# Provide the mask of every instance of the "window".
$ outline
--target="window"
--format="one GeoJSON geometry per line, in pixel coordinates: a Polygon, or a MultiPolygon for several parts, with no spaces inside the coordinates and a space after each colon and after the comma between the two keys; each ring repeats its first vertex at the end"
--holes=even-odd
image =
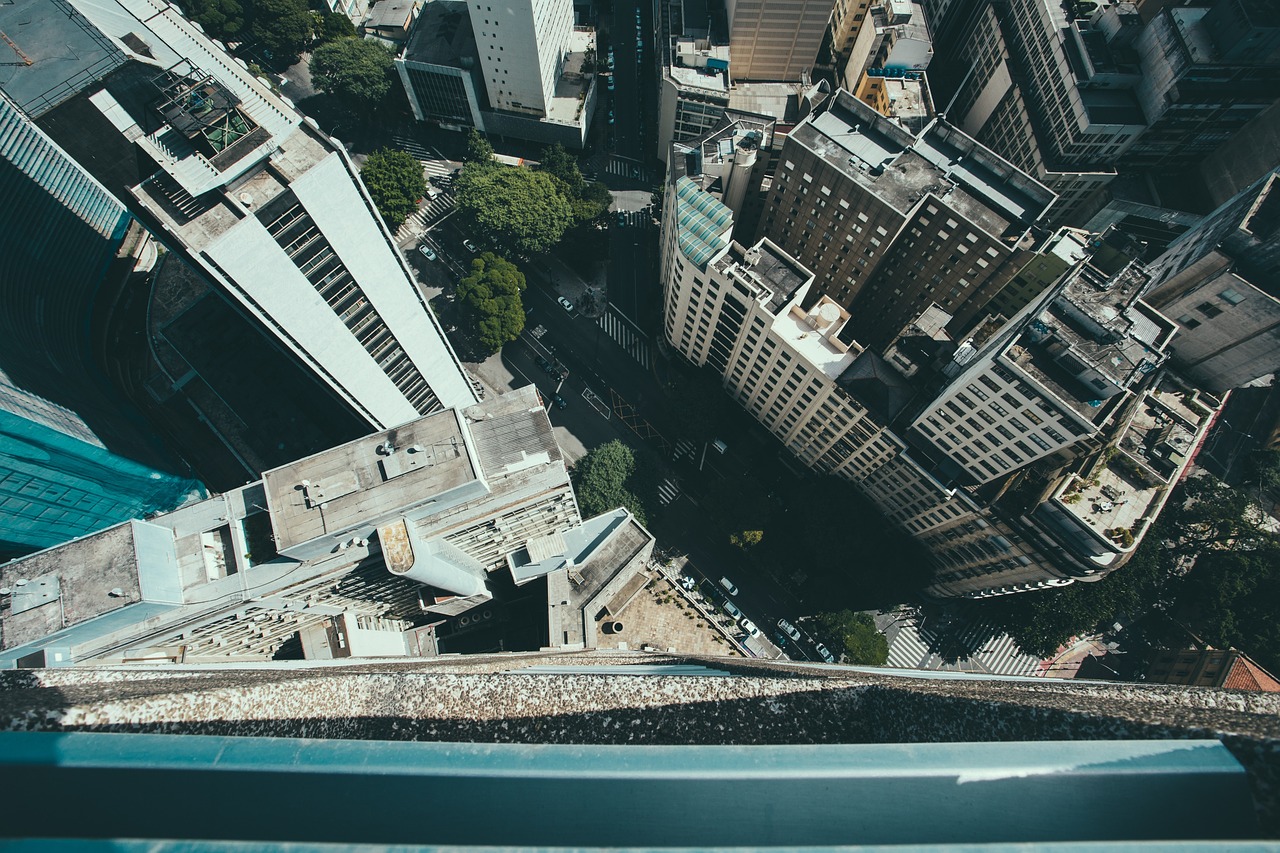
{"type": "Polygon", "coordinates": [[[1207,302],[1199,304],[1196,309],[1207,317],[1212,318],[1216,317],[1222,314],[1223,310],[1207,302]]]}
{"type": "Polygon", "coordinates": [[[1243,301],[1244,297],[1233,289],[1227,289],[1219,293],[1219,297],[1231,305],[1237,305],[1243,301]]]}
{"type": "Polygon", "coordinates": [[[1201,325],[1202,323],[1189,315],[1184,315],[1178,318],[1178,323],[1188,330],[1194,329],[1201,325]]]}

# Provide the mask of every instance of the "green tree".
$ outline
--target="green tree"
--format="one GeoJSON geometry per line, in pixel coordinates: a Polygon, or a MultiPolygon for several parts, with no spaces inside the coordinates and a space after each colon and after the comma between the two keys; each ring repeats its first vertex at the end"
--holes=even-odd
{"type": "Polygon", "coordinates": [[[524,327],[525,314],[520,295],[526,286],[524,274],[513,264],[488,251],[472,261],[470,274],[458,283],[456,294],[458,302],[475,320],[479,343],[490,353],[497,352],[505,343],[517,339],[524,327]]]}
{"type": "Polygon", "coordinates": [[[269,58],[279,65],[290,65],[310,45],[314,21],[305,0],[255,0],[251,33],[258,45],[270,54],[269,58]]]}
{"type": "Polygon", "coordinates": [[[320,45],[312,54],[309,67],[315,86],[335,99],[353,113],[367,115],[381,103],[391,88],[394,56],[390,49],[376,41],[353,38],[343,38],[320,45]]]}
{"type": "Polygon", "coordinates": [[[877,629],[871,616],[863,612],[855,612],[847,609],[837,612],[820,613],[814,618],[825,637],[830,637],[833,652],[839,659],[842,653],[844,662],[859,665],[879,666],[887,662],[889,649],[886,638],[877,629]]]}
{"type": "Polygon", "coordinates": [[[484,166],[471,161],[465,166],[455,185],[458,212],[466,226],[493,245],[504,246],[520,254],[546,253],[561,239],[571,220],[571,206],[559,190],[557,181],[545,173],[521,167],[484,166]]]}
{"type": "Polygon", "coordinates": [[[1172,543],[1180,553],[1194,555],[1208,548],[1229,545],[1246,545],[1256,541],[1263,532],[1261,527],[1262,515],[1247,490],[1231,488],[1215,477],[1207,474],[1185,478],[1178,493],[1172,495],[1162,515],[1165,529],[1178,532],[1172,543]]]}
{"type": "Polygon", "coordinates": [[[235,40],[239,40],[248,24],[248,16],[245,3],[240,0],[182,0],[181,4],[188,18],[200,24],[208,34],[216,38],[235,40]]]}
{"type": "Polygon", "coordinates": [[[586,186],[586,182],[582,175],[575,157],[570,154],[561,144],[557,143],[544,149],[541,154],[540,170],[545,172],[559,179],[564,185],[566,195],[573,198],[582,197],[586,186]]]}
{"type": "Polygon", "coordinates": [[[746,552],[751,550],[762,542],[764,534],[764,530],[742,530],[744,531],[735,532],[730,535],[730,543],[741,550],[746,552]]]}
{"type": "Polygon", "coordinates": [[[474,128],[469,131],[466,143],[466,150],[464,156],[464,162],[488,165],[493,163],[494,150],[483,134],[474,128]]]}
{"type": "Polygon", "coordinates": [[[317,38],[323,42],[330,42],[338,39],[355,37],[357,33],[356,29],[350,18],[338,12],[326,11],[324,12],[312,12],[315,19],[313,26],[317,38]]]}
{"type": "Polygon", "coordinates": [[[361,178],[389,229],[394,232],[416,208],[416,202],[426,194],[426,185],[421,164],[411,156],[403,151],[383,149],[369,155],[361,170],[361,178]]]}
{"type": "Polygon", "coordinates": [[[636,470],[636,459],[631,449],[620,441],[615,439],[590,451],[575,464],[572,473],[572,478],[581,513],[586,519],[622,506],[631,511],[642,524],[647,524],[646,505],[630,490],[631,481],[636,470]]]}
{"type": "Polygon", "coordinates": [[[1273,538],[1256,548],[1208,551],[1200,556],[1183,584],[1178,600],[1179,613],[1185,613],[1196,633],[1209,643],[1220,648],[1236,647],[1246,652],[1265,668],[1274,672],[1280,669],[1280,585],[1280,541],[1273,538]]]}

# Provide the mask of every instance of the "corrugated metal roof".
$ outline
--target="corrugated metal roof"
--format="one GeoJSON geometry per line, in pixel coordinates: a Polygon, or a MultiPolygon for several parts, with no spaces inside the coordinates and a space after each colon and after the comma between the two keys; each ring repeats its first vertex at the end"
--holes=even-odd
{"type": "Polygon", "coordinates": [[[698,266],[704,266],[727,242],[728,233],[732,227],[733,218],[732,211],[713,196],[699,188],[696,182],[687,177],[680,177],[676,183],[677,201],[676,211],[678,229],[678,244],[685,257],[698,266]]]}

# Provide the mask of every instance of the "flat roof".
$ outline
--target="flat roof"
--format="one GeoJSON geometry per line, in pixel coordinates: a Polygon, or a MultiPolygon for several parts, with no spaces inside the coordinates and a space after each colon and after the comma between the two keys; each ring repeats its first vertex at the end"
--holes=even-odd
{"type": "Polygon", "coordinates": [[[0,566],[0,586],[11,589],[10,600],[0,615],[0,648],[9,649],[42,639],[62,629],[142,601],[133,523],[125,522],[113,527],[0,566]],[[46,591],[53,597],[43,600],[46,591]],[[41,597],[38,605],[33,597],[41,597]],[[33,599],[22,603],[23,597],[33,599]]]}
{"type": "Polygon", "coordinates": [[[36,118],[96,82],[127,61],[126,55],[108,38],[75,9],[64,5],[56,9],[49,0],[22,3],[0,3],[0,28],[14,46],[0,45],[0,88],[28,114],[36,118]],[[23,56],[30,59],[32,64],[26,66],[23,56]]]}
{"type": "Polygon", "coordinates": [[[282,550],[392,515],[462,485],[480,480],[481,475],[457,411],[450,409],[347,443],[264,473],[263,478],[278,549],[282,550]]]}
{"type": "Polygon", "coordinates": [[[790,137],[899,212],[907,214],[926,193],[933,193],[991,235],[1007,239],[1021,234],[1053,201],[1054,193],[955,128],[936,121],[916,137],[841,89],[830,108],[805,120],[791,132],[790,137]]]}
{"type": "Polygon", "coordinates": [[[432,0],[423,6],[400,58],[408,61],[461,68],[464,58],[474,61],[476,57],[475,41],[465,0],[432,0]]]}
{"type": "Polygon", "coordinates": [[[729,251],[717,261],[716,266],[721,273],[744,279],[771,292],[765,304],[771,314],[776,314],[789,302],[800,288],[813,279],[812,273],[784,251],[766,239],[762,239],[749,248],[735,242],[730,247],[729,251]]]}

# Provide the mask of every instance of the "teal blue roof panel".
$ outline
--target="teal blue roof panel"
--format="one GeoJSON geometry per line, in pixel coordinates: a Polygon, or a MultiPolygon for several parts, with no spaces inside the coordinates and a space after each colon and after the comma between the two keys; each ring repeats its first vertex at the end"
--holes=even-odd
{"type": "Polygon", "coordinates": [[[721,249],[727,244],[728,232],[732,229],[733,219],[732,211],[712,195],[704,191],[692,180],[687,177],[680,177],[676,184],[677,201],[676,210],[678,230],[678,244],[683,254],[695,265],[702,267],[721,249]]]}

